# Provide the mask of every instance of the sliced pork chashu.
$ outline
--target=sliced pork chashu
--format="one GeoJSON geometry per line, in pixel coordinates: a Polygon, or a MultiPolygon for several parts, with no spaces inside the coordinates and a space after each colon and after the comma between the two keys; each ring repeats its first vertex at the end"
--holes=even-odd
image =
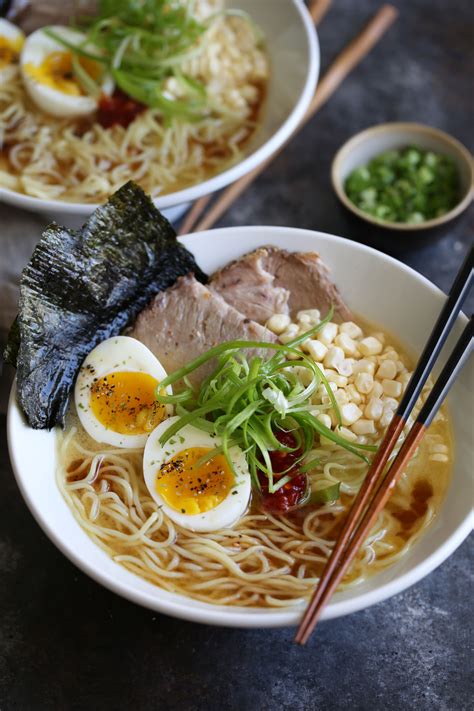
{"type": "Polygon", "coordinates": [[[263,324],[275,313],[287,313],[294,315],[301,309],[318,308],[324,316],[332,304],[335,310],[334,320],[339,321],[348,320],[352,317],[337,288],[330,278],[329,270],[316,252],[290,252],[273,247],[264,247],[256,250],[235,261],[214,274],[208,287],[219,294],[231,305],[249,318],[263,324]]]}
{"type": "Polygon", "coordinates": [[[289,313],[288,302],[291,294],[288,289],[275,284],[275,276],[267,269],[268,249],[258,249],[233,262],[214,274],[209,284],[210,289],[220,294],[227,302],[246,316],[261,324],[265,324],[273,313],[289,313]]]}
{"type": "MultiPolygon", "coordinates": [[[[128,334],[142,342],[156,355],[168,373],[180,368],[212,347],[226,341],[237,339],[269,341],[276,341],[275,336],[267,329],[249,319],[223,300],[217,293],[213,293],[191,275],[179,278],[174,286],[157,294],[151,302],[139,315],[134,325],[128,334]]],[[[215,366],[215,362],[200,368],[190,375],[191,382],[196,385],[210,373],[215,366]]]]}

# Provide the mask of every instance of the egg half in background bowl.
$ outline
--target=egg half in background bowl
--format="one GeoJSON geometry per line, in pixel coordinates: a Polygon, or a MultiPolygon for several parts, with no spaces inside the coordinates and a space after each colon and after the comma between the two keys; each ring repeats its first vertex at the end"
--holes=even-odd
{"type": "MultiPolygon", "coordinates": [[[[115,83],[109,75],[102,76],[102,67],[98,63],[84,57],[76,59],[61,44],[40,29],[27,37],[22,48],[20,62],[22,78],[33,102],[45,113],[60,118],[79,117],[91,115],[98,107],[98,98],[87,94],[73,72],[73,63],[77,61],[85,81],[90,77],[99,82],[102,94],[111,94],[115,83]]],[[[85,37],[82,33],[60,26],[53,26],[49,28],[60,38],[74,45],[83,43],[85,37]]]]}
{"type": "Polygon", "coordinates": [[[16,73],[25,39],[24,33],[17,27],[3,18],[0,18],[0,82],[7,80],[16,73]]]}
{"type": "MultiPolygon", "coordinates": [[[[270,73],[264,101],[256,129],[243,148],[242,158],[229,167],[197,184],[160,195],[153,199],[155,205],[172,221],[178,219],[187,208],[190,202],[225,187],[252,170],[263,162],[280,147],[292,133],[304,115],[312,99],[318,78],[320,61],[318,38],[311,18],[304,4],[298,0],[279,3],[278,13],[273,12],[267,0],[225,0],[225,7],[248,13],[261,30],[264,37],[270,66],[270,73]]],[[[9,187],[0,187],[0,200],[11,205],[43,214],[66,226],[78,227],[97,207],[96,203],[69,202],[58,199],[45,199],[18,192],[9,187]]],[[[40,100],[46,108],[54,103],[53,95],[42,87],[40,100]]],[[[64,105],[79,107],[79,98],[70,95],[64,105]]],[[[33,85],[31,74],[26,72],[29,91],[33,93],[39,84],[33,85]]],[[[81,107],[87,114],[90,97],[82,97],[81,107]]],[[[108,79],[104,77],[104,92],[109,90],[108,79]]],[[[61,48],[63,69],[67,61],[61,48]]],[[[42,76],[52,73],[45,67],[42,76]]],[[[39,46],[35,55],[37,60],[40,52],[39,46]]]]}

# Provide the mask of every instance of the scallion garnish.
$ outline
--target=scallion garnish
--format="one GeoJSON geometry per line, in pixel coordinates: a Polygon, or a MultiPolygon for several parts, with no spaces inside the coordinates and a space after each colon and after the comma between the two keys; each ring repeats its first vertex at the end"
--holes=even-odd
{"type": "MultiPolygon", "coordinates": [[[[222,14],[237,15],[247,20],[257,34],[257,27],[244,11],[226,10],[215,14],[200,23],[192,14],[192,4],[183,0],[140,0],[99,0],[96,16],[83,18],[81,29],[85,32],[85,40],[77,46],[61,37],[51,28],[45,28],[45,33],[76,55],[86,57],[102,64],[105,72],[112,76],[116,84],[125,94],[148,107],[158,109],[165,118],[180,117],[188,121],[195,121],[212,114],[213,108],[208,101],[206,86],[183,72],[183,63],[203,52],[206,46],[206,32],[222,14]],[[170,89],[170,79],[174,80],[173,92],[170,89]]],[[[100,85],[85,75],[77,61],[72,67],[85,90],[91,94],[99,94],[100,85]]]]}
{"type": "Polygon", "coordinates": [[[219,448],[233,470],[230,448],[237,445],[245,451],[254,486],[260,488],[258,471],[267,476],[269,493],[274,493],[293,477],[289,472],[279,472],[275,478],[269,453],[276,449],[288,452],[302,452],[294,464],[299,464],[313,447],[314,434],[322,435],[368,463],[364,451],[373,452],[377,447],[350,442],[322,424],[310,411],[310,399],[320,385],[324,386],[335,412],[339,415],[339,409],[332,390],[318,365],[307,355],[298,349],[299,345],[317,333],[332,317],[333,309],[318,325],[284,345],[273,343],[240,340],[223,343],[211,349],[161,382],[156,396],[159,402],[175,404],[180,418],[164,432],[160,440],[162,446],[184,426],[189,424],[220,437],[222,443],[219,448]],[[163,395],[164,389],[184,379],[193,371],[213,359],[217,360],[216,367],[212,374],[206,378],[197,393],[189,386],[176,395],[163,395]],[[264,349],[276,351],[267,361],[260,356],[246,357],[242,349],[264,349]],[[277,436],[280,431],[292,433],[296,443],[294,448],[283,445],[277,436]],[[295,368],[304,368],[309,374],[304,383],[295,368]],[[296,360],[287,360],[289,354],[296,356],[296,360]]]}

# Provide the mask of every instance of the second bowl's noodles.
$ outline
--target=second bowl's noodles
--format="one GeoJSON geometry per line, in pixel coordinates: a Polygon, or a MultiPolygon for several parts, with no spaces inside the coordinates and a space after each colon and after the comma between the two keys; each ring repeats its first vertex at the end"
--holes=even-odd
{"type": "MultiPolygon", "coordinates": [[[[136,181],[152,196],[174,191],[199,183],[241,159],[243,146],[256,130],[269,74],[268,59],[260,47],[253,28],[247,21],[239,17],[223,16],[215,20],[206,34],[202,51],[183,65],[183,72],[206,86],[209,103],[213,110],[207,118],[194,122],[177,120],[165,124],[159,111],[147,108],[127,128],[117,125],[104,129],[97,121],[59,119],[42,113],[30,100],[18,73],[0,84],[0,186],[38,198],[85,203],[100,203],[130,179],[136,181]]],[[[201,0],[196,5],[197,10],[209,4],[201,0]]],[[[214,11],[221,3],[210,3],[210,10],[214,11]]]]}

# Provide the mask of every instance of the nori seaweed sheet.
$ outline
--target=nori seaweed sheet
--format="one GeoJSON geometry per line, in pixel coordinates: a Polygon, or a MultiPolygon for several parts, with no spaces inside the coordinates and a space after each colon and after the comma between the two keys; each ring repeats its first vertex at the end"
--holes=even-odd
{"type": "Polygon", "coordinates": [[[192,254],[177,241],[174,229],[137,185],[129,182],[116,192],[105,205],[99,207],[80,230],[70,230],[54,224],[47,227],[21,277],[20,286],[19,314],[10,332],[5,358],[17,367],[17,396],[31,427],[41,429],[63,426],[71,391],[80,366],[87,354],[101,341],[122,331],[138,314],[154,294],[171,286],[179,276],[193,272],[199,281],[206,282],[206,277],[196,264],[192,254]]]}

